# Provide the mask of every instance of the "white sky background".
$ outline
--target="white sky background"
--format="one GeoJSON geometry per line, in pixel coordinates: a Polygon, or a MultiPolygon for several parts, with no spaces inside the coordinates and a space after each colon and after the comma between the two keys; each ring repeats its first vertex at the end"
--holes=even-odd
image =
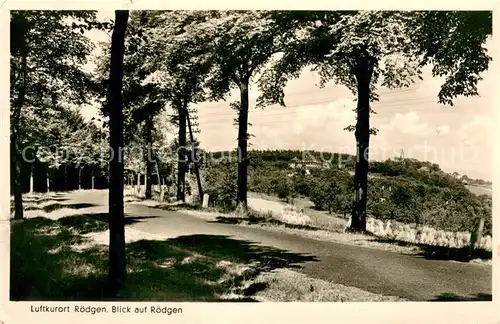
{"type": "MultiPolygon", "coordinates": [[[[371,117],[371,126],[379,129],[378,135],[371,137],[370,160],[380,160],[399,155],[402,148],[405,156],[438,163],[445,171],[466,174],[471,177],[492,180],[493,154],[492,146],[493,116],[493,95],[494,77],[491,71],[486,71],[483,76],[484,80],[479,85],[480,97],[468,98],[460,97],[456,99],[454,107],[437,104],[437,95],[442,81],[432,77],[429,68],[424,75],[424,80],[407,89],[379,89],[380,101],[371,105],[377,113],[371,117]]],[[[318,75],[305,69],[300,78],[290,82],[285,89],[285,101],[288,107],[272,106],[263,109],[253,109],[258,93],[255,86],[250,88],[250,103],[249,132],[254,135],[250,141],[252,149],[307,149],[334,152],[355,152],[355,135],[342,129],[355,122],[353,109],[355,105],[352,94],[344,87],[331,83],[321,89],[315,85],[320,81],[318,75]]],[[[236,113],[229,108],[229,103],[240,98],[236,89],[227,102],[205,103],[197,105],[200,131],[199,137],[202,148],[210,151],[223,150],[233,150],[236,146],[237,130],[233,123],[236,113]]],[[[104,32],[94,31],[88,34],[94,42],[111,39],[104,32]]],[[[82,112],[85,117],[89,118],[97,114],[97,107],[83,107],[82,112]]],[[[99,19],[114,19],[114,12],[99,12],[99,19]]],[[[495,57],[494,48],[491,41],[486,44],[491,56],[495,57]]]]}

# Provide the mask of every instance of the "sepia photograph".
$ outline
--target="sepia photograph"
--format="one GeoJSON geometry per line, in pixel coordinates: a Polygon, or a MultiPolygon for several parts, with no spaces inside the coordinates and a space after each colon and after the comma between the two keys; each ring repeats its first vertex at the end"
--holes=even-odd
{"type": "Polygon", "coordinates": [[[494,94],[492,11],[398,10],[119,10],[10,10],[10,156],[10,207],[10,250],[8,294],[10,302],[32,302],[29,312],[130,313],[126,302],[157,302],[154,307],[144,306],[144,313],[182,313],[181,309],[158,302],[408,302],[492,301],[493,214],[492,210],[494,94]],[[94,308],[82,302],[115,301],[94,308]],[[45,305],[49,301],[82,303],[45,305]]]}

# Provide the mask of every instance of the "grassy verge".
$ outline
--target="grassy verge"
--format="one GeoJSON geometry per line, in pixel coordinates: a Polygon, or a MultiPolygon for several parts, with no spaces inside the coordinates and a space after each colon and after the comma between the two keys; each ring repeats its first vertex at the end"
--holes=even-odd
{"type": "MultiPolygon", "coordinates": [[[[483,236],[478,248],[472,255],[469,254],[470,232],[449,232],[435,229],[425,226],[416,226],[416,224],[405,224],[393,221],[385,222],[369,217],[367,221],[367,235],[361,234],[346,234],[343,230],[348,221],[339,215],[331,215],[326,212],[316,210],[311,202],[305,198],[296,198],[293,203],[296,208],[300,209],[308,221],[302,231],[293,230],[298,234],[319,239],[324,239],[337,242],[343,242],[410,254],[419,254],[428,257],[459,261],[467,261],[484,264],[491,264],[492,254],[492,236],[483,236]],[[317,230],[312,233],[309,229],[317,230]]],[[[284,204],[279,198],[259,193],[251,193],[250,197],[284,204]]],[[[287,231],[290,231],[290,223],[286,221],[286,214],[280,218],[285,218],[285,222],[282,227],[288,227],[287,231]]],[[[271,221],[273,226],[277,222],[271,221]]]]}
{"type": "Polygon", "coordinates": [[[345,302],[396,301],[405,301],[405,299],[394,296],[385,296],[372,293],[356,288],[333,283],[326,281],[309,277],[301,273],[285,269],[279,269],[274,271],[261,274],[254,280],[246,285],[245,291],[256,291],[254,294],[255,298],[263,301],[282,302],[290,302],[294,301],[307,302],[345,302]]]}
{"type": "Polygon", "coordinates": [[[253,227],[259,227],[269,230],[288,233],[319,240],[348,244],[425,257],[431,259],[435,259],[474,263],[486,265],[492,265],[491,240],[488,246],[488,238],[483,239],[483,248],[476,249],[471,255],[467,246],[463,244],[456,246],[442,246],[432,243],[435,239],[430,235],[435,235],[441,238],[446,238],[447,233],[442,233],[438,231],[424,231],[431,243],[423,243],[416,241],[411,241],[411,235],[416,230],[405,225],[395,227],[391,235],[387,235],[387,232],[382,233],[378,230],[383,226],[376,220],[370,219],[367,226],[370,231],[364,234],[356,233],[347,233],[343,231],[344,226],[338,224],[338,220],[316,222],[320,217],[311,217],[306,211],[302,212],[285,208],[281,214],[251,210],[245,215],[240,213],[223,213],[216,211],[180,210],[186,213],[211,221],[253,227]]]}
{"type": "MultiPolygon", "coordinates": [[[[452,232],[439,230],[426,226],[418,226],[415,224],[406,224],[394,221],[384,222],[368,216],[367,223],[367,231],[377,237],[379,242],[387,242],[398,243],[398,245],[430,245],[444,248],[457,249],[466,249],[470,244],[470,232],[452,232]]],[[[305,198],[296,198],[293,203],[294,207],[301,210],[303,214],[303,218],[307,218],[306,224],[310,227],[330,232],[335,232],[342,233],[347,223],[347,219],[335,214],[331,215],[324,211],[316,210],[311,202],[305,198]]],[[[286,205],[276,197],[258,193],[251,193],[250,197],[264,202],[279,203],[286,205]]],[[[487,235],[482,237],[482,239],[479,245],[480,250],[492,252],[492,237],[487,235]]],[[[486,255],[484,252],[479,255],[486,255]]],[[[285,223],[289,223],[285,218],[285,223]]]]}
{"type": "MultiPolygon", "coordinates": [[[[337,232],[343,231],[344,228],[347,223],[347,219],[336,215],[329,214],[325,211],[321,211],[314,208],[314,204],[310,200],[306,198],[298,197],[293,200],[293,204],[297,209],[302,211],[310,220],[309,224],[313,227],[323,230],[337,232]]],[[[282,200],[275,196],[252,192],[249,194],[249,198],[260,199],[266,200],[283,204],[282,200]]]]}

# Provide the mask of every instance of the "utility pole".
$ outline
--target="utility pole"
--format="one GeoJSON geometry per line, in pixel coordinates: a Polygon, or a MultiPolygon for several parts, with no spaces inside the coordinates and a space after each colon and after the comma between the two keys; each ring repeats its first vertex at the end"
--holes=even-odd
{"type": "Polygon", "coordinates": [[[191,145],[191,155],[193,160],[194,170],[197,180],[198,188],[200,199],[200,203],[203,203],[203,191],[200,178],[199,169],[197,165],[195,150],[194,143],[194,138],[191,125],[189,113],[188,109],[186,107],[186,116],[189,130],[191,145]]]}

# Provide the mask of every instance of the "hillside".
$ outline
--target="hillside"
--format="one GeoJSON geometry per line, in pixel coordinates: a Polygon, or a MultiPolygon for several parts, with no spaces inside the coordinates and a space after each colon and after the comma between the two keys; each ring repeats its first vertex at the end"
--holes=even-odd
{"type": "Polygon", "coordinates": [[[485,195],[492,196],[492,189],[491,185],[489,186],[485,186],[469,185],[465,185],[465,187],[471,191],[473,193],[477,195],[485,195]]]}
{"type": "MultiPolygon", "coordinates": [[[[468,189],[473,193],[477,195],[491,195],[492,187],[491,182],[479,179],[472,179],[464,175],[459,178],[457,173],[447,173],[441,169],[438,164],[426,161],[420,161],[416,159],[402,159],[397,158],[393,160],[379,161],[371,161],[369,176],[371,178],[395,177],[399,176],[407,178],[417,179],[432,185],[436,185],[441,187],[454,186],[464,187],[468,189]]],[[[248,154],[250,161],[250,166],[255,169],[264,168],[277,168],[290,169],[302,165],[307,169],[317,169],[334,168],[346,170],[352,175],[354,174],[355,160],[355,156],[347,154],[317,151],[285,150],[250,150],[248,154]]],[[[235,151],[218,151],[208,153],[209,159],[216,161],[221,160],[232,161],[237,162],[237,156],[235,151]]]]}
{"type": "MultiPolygon", "coordinates": [[[[492,200],[485,190],[481,191],[475,187],[467,186],[456,175],[447,173],[440,169],[439,165],[414,159],[375,161],[370,163],[368,202],[367,211],[370,216],[384,221],[392,220],[408,224],[416,224],[449,231],[469,231],[474,228],[480,218],[485,218],[485,233],[491,233],[492,215],[491,210],[492,200]]],[[[351,209],[353,186],[354,157],[349,155],[324,152],[303,152],[296,150],[250,151],[249,181],[248,186],[250,191],[276,196],[285,201],[291,201],[297,197],[305,197],[311,201],[316,209],[326,211],[332,214],[348,215],[351,209]]],[[[235,194],[236,163],[237,159],[236,154],[231,152],[216,152],[209,155],[204,167],[209,175],[206,192],[212,196],[214,203],[218,201],[227,206],[235,194]]]]}

